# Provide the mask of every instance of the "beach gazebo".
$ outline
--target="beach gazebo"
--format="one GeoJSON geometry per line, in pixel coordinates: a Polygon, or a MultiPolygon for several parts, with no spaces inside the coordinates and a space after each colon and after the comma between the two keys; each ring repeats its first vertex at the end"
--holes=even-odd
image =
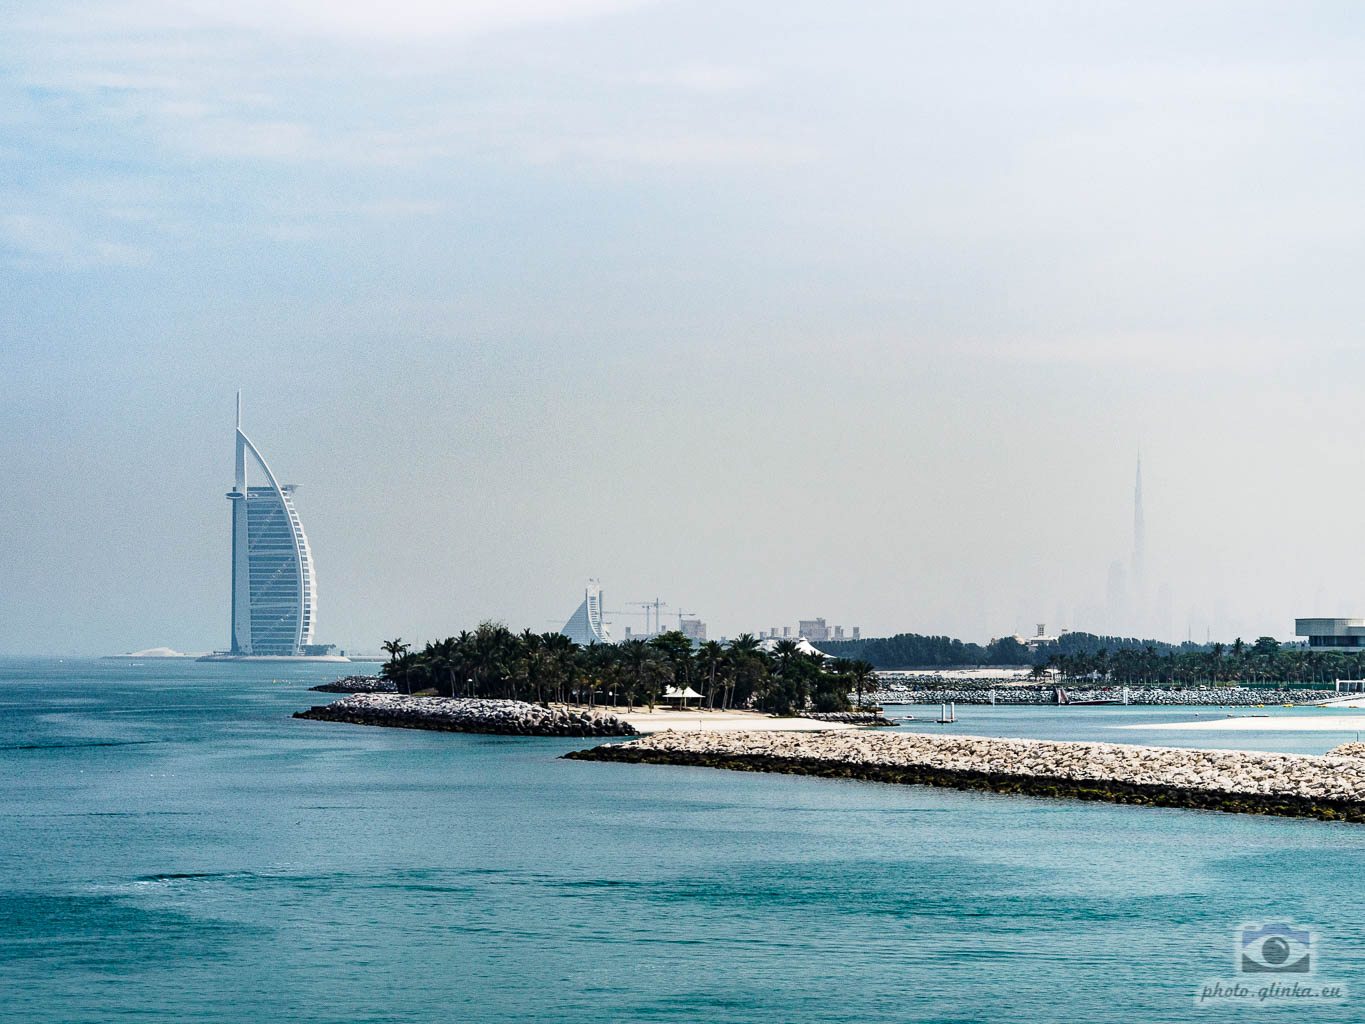
{"type": "Polygon", "coordinates": [[[700,701],[703,695],[688,686],[683,688],[671,687],[665,688],[662,696],[665,703],[677,702],[681,707],[685,709],[689,700],[694,699],[700,701]]]}

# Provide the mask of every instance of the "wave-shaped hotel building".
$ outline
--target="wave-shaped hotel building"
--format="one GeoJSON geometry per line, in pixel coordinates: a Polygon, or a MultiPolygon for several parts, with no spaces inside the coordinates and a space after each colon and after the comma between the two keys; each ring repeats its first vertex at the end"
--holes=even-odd
{"type": "Polygon", "coordinates": [[[582,647],[597,643],[612,643],[603,615],[602,591],[599,581],[594,579],[588,581],[583,601],[560,631],[582,647]]]}
{"type": "Polygon", "coordinates": [[[313,643],[317,608],[317,586],[311,547],[293,502],[294,484],[281,485],[259,450],[241,429],[241,396],[239,392],[235,438],[235,480],[233,490],[226,495],[232,504],[232,572],[231,643],[229,657],[299,657],[326,654],[313,643]],[[265,480],[260,484],[248,484],[248,455],[265,480]]]}

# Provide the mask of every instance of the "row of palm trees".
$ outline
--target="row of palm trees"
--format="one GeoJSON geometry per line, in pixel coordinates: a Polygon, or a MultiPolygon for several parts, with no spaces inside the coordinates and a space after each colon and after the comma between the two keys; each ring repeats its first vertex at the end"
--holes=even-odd
{"type": "Polygon", "coordinates": [[[807,710],[831,712],[861,707],[876,689],[875,671],[869,662],[831,659],[802,652],[795,640],[778,641],[770,652],[752,635],[744,634],[724,644],[713,640],[695,644],[680,632],[667,632],[650,639],[581,646],[560,633],[513,632],[500,623],[486,622],[474,630],[426,644],[419,652],[398,638],[381,645],[390,658],[381,672],[404,693],[433,691],[441,695],[584,704],[653,705],[661,701],[667,688],[691,689],[701,694],[700,704],[712,709],[751,708],[785,715],[807,710]]]}
{"type": "Polygon", "coordinates": [[[1284,683],[1324,685],[1338,679],[1365,679],[1365,648],[1359,653],[1282,647],[1274,638],[1263,637],[1248,645],[1239,638],[1232,644],[1214,643],[1207,650],[1158,652],[1155,646],[1053,656],[1045,666],[1034,667],[1034,676],[1041,677],[1051,668],[1068,680],[1107,680],[1114,683],[1177,686],[1201,684],[1224,685],[1245,684],[1269,685],[1284,683]]]}

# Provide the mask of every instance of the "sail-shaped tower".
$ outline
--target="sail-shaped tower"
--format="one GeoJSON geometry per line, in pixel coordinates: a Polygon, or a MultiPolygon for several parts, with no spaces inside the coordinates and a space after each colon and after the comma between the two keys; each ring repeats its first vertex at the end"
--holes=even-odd
{"type": "Polygon", "coordinates": [[[579,645],[586,646],[596,643],[608,643],[612,642],[603,618],[601,585],[597,580],[588,580],[583,601],[560,631],[579,645]]]}
{"type": "Polygon", "coordinates": [[[311,550],[292,499],[294,485],[281,485],[259,451],[243,431],[241,423],[241,396],[238,392],[234,489],[226,494],[232,505],[232,569],[231,654],[235,656],[301,656],[313,641],[316,616],[317,590],[311,550]],[[256,466],[265,483],[248,484],[248,461],[256,466]]]}

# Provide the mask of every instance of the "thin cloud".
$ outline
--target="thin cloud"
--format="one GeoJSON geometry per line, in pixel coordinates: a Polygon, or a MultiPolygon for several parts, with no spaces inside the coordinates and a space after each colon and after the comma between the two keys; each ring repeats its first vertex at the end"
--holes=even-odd
{"type": "Polygon", "coordinates": [[[1228,337],[1179,332],[1145,331],[1066,336],[1011,338],[969,347],[978,353],[1020,364],[1047,367],[1076,367],[1100,370],[1165,371],[1186,374],[1209,372],[1264,372],[1274,367],[1292,365],[1299,356],[1295,342],[1273,337],[1228,337]]]}
{"type": "Polygon", "coordinates": [[[30,213],[11,213],[0,216],[0,249],[6,253],[12,265],[59,265],[73,270],[95,266],[139,266],[148,262],[149,254],[141,248],[112,240],[87,236],[68,223],[53,217],[30,213]]]}
{"type": "Polygon", "coordinates": [[[86,9],[90,20],[125,32],[218,30],[235,29],[265,36],[309,36],[359,42],[425,41],[467,37],[614,14],[643,6],[650,0],[411,0],[394,0],[380,5],[362,0],[238,0],[230,5],[208,0],[135,0],[121,4],[86,9]]]}
{"type": "Polygon", "coordinates": [[[764,80],[764,76],[755,69],[742,67],[705,64],[689,64],[662,71],[645,72],[635,78],[640,84],[670,87],[705,95],[721,95],[734,93],[755,87],[764,80]]]}
{"type": "Polygon", "coordinates": [[[526,140],[525,153],[533,163],[551,163],[560,162],[620,166],[726,166],[746,164],[778,165],[799,163],[811,159],[812,153],[803,147],[771,139],[717,134],[680,133],[671,135],[615,136],[609,135],[526,140]]]}

